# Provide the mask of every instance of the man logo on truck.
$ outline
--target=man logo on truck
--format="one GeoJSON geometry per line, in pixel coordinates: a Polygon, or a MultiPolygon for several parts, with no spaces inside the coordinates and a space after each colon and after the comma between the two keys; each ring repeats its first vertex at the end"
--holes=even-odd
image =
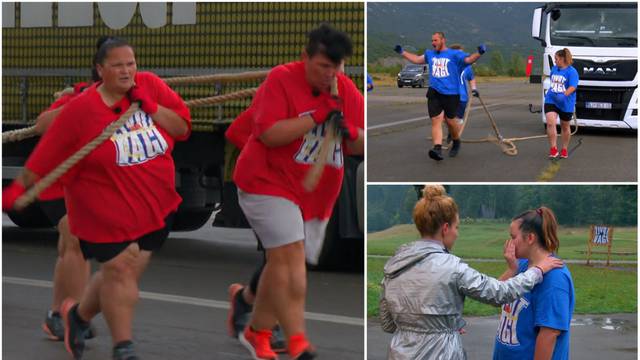
{"type": "Polygon", "coordinates": [[[596,68],[592,67],[583,67],[583,73],[586,74],[592,74],[594,73],[600,75],[616,75],[618,69],[614,68],[604,68],[600,67],[596,68]]]}

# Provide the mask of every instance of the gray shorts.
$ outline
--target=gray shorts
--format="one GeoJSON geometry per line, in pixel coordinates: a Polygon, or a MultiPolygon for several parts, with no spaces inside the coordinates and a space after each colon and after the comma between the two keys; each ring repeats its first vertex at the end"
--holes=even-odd
{"type": "Polygon", "coordinates": [[[306,261],[311,264],[317,264],[324,240],[328,220],[313,219],[304,222],[301,210],[296,204],[287,199],[280,197],[247,193],[238,188],[238,197],[239,203],[249,223],[258,236],[265,249],[272,249],[299,241],[304,239],[306,261]]]}

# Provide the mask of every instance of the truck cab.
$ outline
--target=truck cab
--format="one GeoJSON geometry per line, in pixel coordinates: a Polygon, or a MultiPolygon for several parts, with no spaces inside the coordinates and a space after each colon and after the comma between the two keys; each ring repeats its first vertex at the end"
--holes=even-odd
{"type": "MultiPolygon", "coordinates": [[[[573,56],[573,66],[579,74],[579,83],[576,93],[576,102],[575,115],[579,126],[607,128],[637,129],[638,91],[637,3],[551,3],[535,9],[533,14],[532,37],[539,40],[544,49],[543,60],[543,80],[542,99],[550,87],[550,71],[554,64],[554,52],[567,47],[573,56]]],[[[544,114],[541,121],[546,122],[544,114]]]]}

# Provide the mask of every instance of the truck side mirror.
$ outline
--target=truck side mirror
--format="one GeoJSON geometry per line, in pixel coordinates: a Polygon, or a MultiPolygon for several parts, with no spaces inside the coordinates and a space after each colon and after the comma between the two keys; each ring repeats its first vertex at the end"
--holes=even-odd
{"type": "Polygon", "coordinates": [[[546,43],[545,40],[541,37],[542,19],[543,21],[542,15],[543,17],[543,7],[539,7],[539,8],[534,9],[534,11],[531,30],[531,35],[534,39],[539,40],[542,44],[543,47],[546,47],[546,43]]]}

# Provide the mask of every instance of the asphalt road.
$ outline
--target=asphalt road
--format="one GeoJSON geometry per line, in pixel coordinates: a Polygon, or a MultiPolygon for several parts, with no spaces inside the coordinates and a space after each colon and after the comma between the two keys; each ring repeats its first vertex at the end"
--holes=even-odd
{"type": "MultiPolygon", "coordinates": [[[[518,156],[510,156],[503,154],[500,147],[493,143],[463,143],[458,157],[436,162],[427,157],[427,152],[432,146],[430,130],[425,97],[426,89],[386,87],[382,86],[367,94],[367,160],[368,182],[429,182],[433,181],[452,182],[527,182],[538,181],[545,174],[547,181],[568,182],[635,182],[637,178],[637,132],[631,131],[596,129],[580,129],[571,141],[569,158],[553,162],[547,159],[548,145],[546,138],[517,141],[518,156]]],[[[529,112],[529,104],[533,104],[535,109],[540,109],[540,84],[527,84],[518,82],[484,83],[479,78],[478,86],[481,96],[495,120],[503,138],[525,137],[545,134],[541,114],[529,112]]],[[[468,121],[463,134],[463,140],[482,139],[494,134],[488,118],[478,100],[474,98],[468,121]]]]}
{"type": "MultiPolygon", "coordinates": [[[[609,359],[624,360],[637,360],[637,314],[611,314],[609,315],[576,315],[572,318],[570,345],[570,359],[591,360],[609,359]]],[[[491,359],[497,326],[499,320],[497,316],[488,317],[465,317],[467,324],[466,329],[467,333],[461,338],[469,360],[491,359]]],[[[387,351],[392,335],[383,332],[376,320],[368,320],[367,348],[368,360],[386,360],[387,351]]]]}
{"type": "MultiPolygon", "coordinates": [[[[237,341],[227,335],[225,325],[228,306],[227,297],[227,286],[234,282],[248,282],[259,257],[252,234],[249,230],[215,229],[207,225],[195,232],[172,233],[164,248],[154,256],[140,283],[141,299],[137,307],[134,323],[134,339],[142,359],[251,359],[248,353],[237,341]]],[[[47,340],[40,328],[52,297],[51,282],[53,265],[56,257],[55,242],[57,235],[54,231],[18,229],[3,215],[2,247],[3,272],[2,337],[2,358],[19,360],[42,359],[69,359],[62,343],[47,340]]],[[[312,342],[317,346],[320,359],[364,359],[364,330],[363,273],[309,272],[306,322],[308,334],[312,342]]],[[[111,355],[111,343],[105,320],[100,315],[93,321],[99,334],[96,339],[88,341],[84,359],[109,359],[111,355]]]]}

